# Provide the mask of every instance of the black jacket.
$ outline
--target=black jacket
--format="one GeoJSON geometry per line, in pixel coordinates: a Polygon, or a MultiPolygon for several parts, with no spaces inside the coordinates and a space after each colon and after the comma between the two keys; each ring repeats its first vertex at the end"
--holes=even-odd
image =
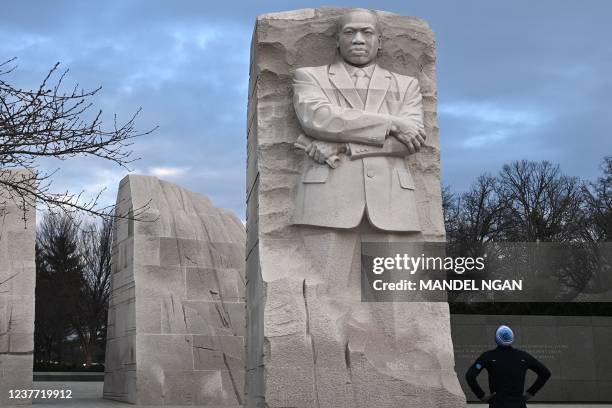
{"type": "Polygon", "coordinates": [[[528,353],[512,347],[496,347],[498,348],[483,353],[469,369],[466,374],[466,379],[471,389],[478,398],[482,398],[485,394],[477,382],[476,378],[481,371],[486,368],[488,373],[490,394],[496,394],[489,402],[490,408],[525,408],[524,389],[525,375],[528,368],[537,373],[537,378],[533,385],[526,391],[533,396],[542,388],[551,375],[550,371],[540,362],[528,353]]]}

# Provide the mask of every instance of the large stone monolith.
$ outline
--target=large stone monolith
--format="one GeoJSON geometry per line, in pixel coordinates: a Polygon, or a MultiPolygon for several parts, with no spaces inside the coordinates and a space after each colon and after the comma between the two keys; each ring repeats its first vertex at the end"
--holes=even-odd
{"type": "MultiPolygon", "coordinates": [[[[31,398],[11,399],[10,390],[32,389],[33,351],[34,345],[35,285],[36,277],[35,260],[36,212],[27,199],[23,201],[16,193],[0,184],[0,406],[30,405],[31,398]]],[[[2,170],[0,176],[16,182],[23,176],[28,180],[32,174],[25,171],[16,171],[2,170]]]]}
{"type": "Polygon", "coordinates": [[[129,175],[120,182],[116,212],[137,220],[121,219],[116,221],[112,259],[113,277],[109,310],[104,391],[105,398],[146,405],[194,405],[210,407],[236,407],[242,403],[244,383],[244,252],[245,232],[241,221],[231,213],[214,207],[206,197],[154,177],[129,175]]]}
{"type": "Polygon", "coordinates": [[[247,407],[456,408],[466,405],[455,373],[448,304],[444,302],[420,303],[361,303],[361,242],[441,242],[445,241],[439,173],[440,153],[436,112],[435,43],[431,30],[423,20],[377,11],[378,20],[368,11],[347,14],[347,9],[319,8],[258,16],[252,41],[248,115],[247,216],[247,407]],[[377,57],[378,35],[382,36],[382,47],[377,57]],[[336,42],[337,27],[344,37],[336,42]],[[418,138],[426,135],[424,147],[418,138]]]}

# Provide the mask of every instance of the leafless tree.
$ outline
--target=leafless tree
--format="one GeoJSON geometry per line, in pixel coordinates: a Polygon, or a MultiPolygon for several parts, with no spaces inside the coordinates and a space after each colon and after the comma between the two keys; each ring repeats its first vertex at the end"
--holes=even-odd
{"type": "Polygon", "coordinates": [[[499,176],[497,193],[500,200],[507,209],[507,223],[513,227],[504,232],[506,241],[523,242],[569,242],[580,238],[584,215],[582,207],[581,181],[577,178],[567,176],[561,173],[559,166],[546,161],[534,162],[523,160],[504,165],[499,176]]]}
{"type": "Polygon", "coordinates": [[[45,158],[53,158],[61,161],[78,156],[90,156],[109,161],[127,169],[134,160],[130,148],[133,138],[151,133],[154,129],[142,132],[136,131],[135,120],[140,108],[125,123],[118,123],[116,115],[112,128],[104,129],[102,121],[102,111],[92,112],[92,99],[101,89],[88,90],[80,89],[78,84],[66,91],[65,80],[68,71],[59,72],[59,62],[51,68],[38,87],[31,89],[18,89],[5,81],[15,69],[13,58],[0,64],[0,185],[7,191],[0,201],[0,211],[11,199],[22,211],[39,203],[53,210],[59,209],[67,213],[79,211],[108,218],[113,216],[113,206],[99,206],[100,191],[94,198],[85,198],[84,192],[54,191],[51,187],[52,179],[57,170],[48,172],[41,170],[40,161],[45,158]],[[33,170],[29,172],[14,172],[22,168],[33,170]]]}
{"type": "Polygon", "coordinates": [[[562,173],[559,167],[548,162],[517,161],[503,166],[498,176],[481,175],[467,192],[453,195],[445,189],[444,200],[445,219],[450,252],[455,256],[479,256],[486,243],[487,269],[507,278],[527,271],[535,276],[553,276],[570,299],[581,293],[603,293],[612,286],[610,278],[610,247],[601,244],[610,239],[612,228],[612,155],[605,158],[602,167],[604,175],[595,182],[585,182],[562,173]]]}
{"type": "Polygon", "coordinates": [[[467,192],[453,196],[447,190],[444,194],[443,203],[448,240],[451,253],[456,256],[469,256],[476,257],[481,255],[484,243],[497,241],[508,226],[507,217],[507,207],[499,198],[497,193],[498,181],[495,177],[484,173],[475,181],[467,192]]]}
{"type": "Polygon", "coordinates": [[[113,218],[106,218],[84,224],[79,222],[78,218],[62,212],[54,213],[46,212],[37,228],[36,259],[37,264],[35,346],[37,361],[48,362],[61,358],[63,345],[68,337],[73,336],[80,344],[85,365],[90,366],[97,351],[103,351],[106,335],[108,303],[110,292],[112,237],[113,218]]]}
{"type": "Polygon", "coordinates": [[[460,211],[459,201],[456,194],[452,192],[451,187],[449,186],[444,186],[441,191],[442,199],[442,203],[443,217],[446,230],[447,240],[451,240],[455,235],[456,230],[458,225],[458,218],[460,211]]]}
{"type": "Polygon", "coordinates": [[[113,219],[103,219],[101,223],[92,222],[82,229],[80,235],[80,247],[83,281],[80,298],[74,321],[74,327],[78,335],[84,354],[86,366],[90,366],[93,360],[93,353],[98,346],[103,346],[106,336],[106,327],[110,290],[111,270],[112,237],[113,219]]]}
{"type": "Polygon", "coordinates": [[[586,211],[588,215],[587,238],[597,242],[612,241],[612,156],[606,156],[602,162],[601,169],[603,174],[594,182],[587,183],[583,188],[586,211]]]}

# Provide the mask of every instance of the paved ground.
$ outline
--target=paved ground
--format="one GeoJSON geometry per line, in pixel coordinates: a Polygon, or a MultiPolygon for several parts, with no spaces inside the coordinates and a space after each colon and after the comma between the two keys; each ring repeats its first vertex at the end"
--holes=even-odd
{"type": "MultiPolygon", "coordinates": [[[[45,389],[72,390],[72,399],[57,400],[37,399],[33,403],[36,408],[42,408],[46,407],[55,408],[61,407],[104,408],[120,407],[127,408],[144,408],[150,406],[138,406],[101,399],[103,382],[34,382],[34,388],[39,389],[45,389]]],[[[597,408],[612,408],[612,405],[594,404],[529,404],[529,407],[538,408],[582,408],[586,407],[597,408]]],[[[469,404],[468,407],[473,408],[484,408],[488,405],[482,404],[469,404]]],[[[193,408],[193,406],[185,407],[171,406],[166,406],[166,408],[193,408]]]]}
{"type": "MultiPolygon", "coordinates": [[[[33,401],[33,406],[37,408],[52,408],[67,407],[90,408],[110,408],[114,407],[131,408],[147,408],[151,406],[134,405],[108,400],[102,399],[103,382],[44,382],[38,381],[34,383],[34,389],[68,390],[72,391],[72,399],[37,399],[33,401]]],[[[195,408],[192,406],[185,407],[175,406],[167,406],[164,408],[195,408]]]]}

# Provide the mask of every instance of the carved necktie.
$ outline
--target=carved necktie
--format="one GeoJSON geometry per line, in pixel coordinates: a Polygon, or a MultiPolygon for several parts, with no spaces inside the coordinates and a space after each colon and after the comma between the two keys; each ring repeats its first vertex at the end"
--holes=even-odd
{"type": "Polygon", "coordinates": [[[354,81],[355,87],[363,103],[365,104],[367,94],[368,84],[368,79],[366,73],[363,69],[356,69],[353,75],[355,77],[354,81]]]}

